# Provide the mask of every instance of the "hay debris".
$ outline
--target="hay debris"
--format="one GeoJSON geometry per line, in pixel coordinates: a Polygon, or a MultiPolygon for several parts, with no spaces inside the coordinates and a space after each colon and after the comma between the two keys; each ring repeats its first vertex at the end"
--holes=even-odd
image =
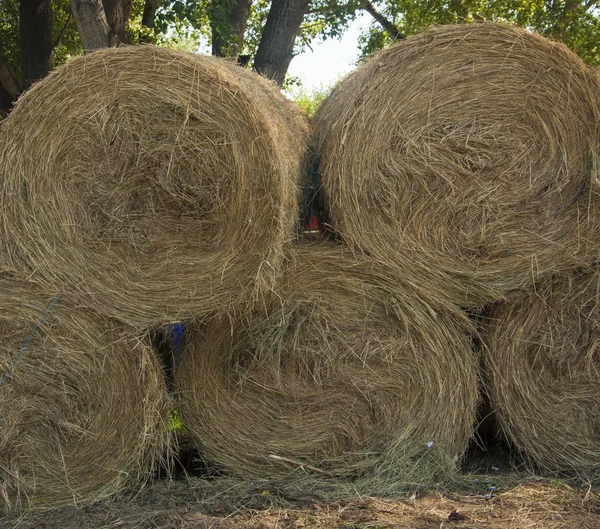
{"type": "Polygon", "coordinates": [[[17,278],[11,273],[0,270],[0,379],[12,369],[12,374],[0,384],[0,512],[29,507],[46,508],[69,504],[80,506],[112,495],[129,486],[140,486],[155,470],[155,464],[168,456],[169,435],[167,426],[170,404],[161,368],[150,346],[120,323],[100,317],[90,311],[73,305],[64,297],[52,306],[26,346],[18,364],[14,363],[23,344],[46,310],[52,297],[45,294],[31,283],[17,278]]]}
{"type": "Polygon", "coordinates": [[[389,494],[438,483],[451,477],[472,433],[477,397],[476,365],[465,318],[458,314],[433,309],[404,283],[404,297],[391,294],[394,282],[374,261],[355,259],[349,251],[330,243],[296,247],[275,296],[266,302],[263,310],[247,314],[245,318],[217,318],[201,325],[191,326],[175,378],[179,394],[179,407],[185,428],[194,436],[204,457],[238,476],[250,479],[276,477],[287,481],[307,479],[315,484],[352,481],[357,490],[370,494],[389,494]]]}
{"type": "Polygon", "coordinates": [[[566,47],[519,28],[495,24],[441,25],[378,53],[341,82],[317,112],[315,126],[321,159],[322,198],[334,227],[348,243],[412,275],[431,294],[468,306],[480,306],[500,298],[509,290],[530,285],[534,278],[588,264],[597,256],[600,245],[599,207],[600,85],[594,72],[566,47]]]}
{"type": "Polygon", "coordinates": [[[273,84],[226,61],[152,46],[139,46],[99,51],[70,61],[23,95],[0,131],[0,199],[2,256],[15,269],[25,271],[52,291],[63,292],[105,314],[139,327],[166,323],[219,310],[226,311],[269,290],[282,259],[283,246],[293,238],[297,212],[297,184],[307,131],[304,118],[273,84]]]}
{"type": "Polygon", "coordinates": [[[599,303],[600,275],[597,270],[587,270],[553,279],[536,286],[535,290],[517,295],[508,302],[495,304],[490,310],[483,334],[485,345],[490,398],[501,428],[508,440],[536,465],[546,471],[574,473],[597,480],[600,476],[600,307],[599,303]]]}

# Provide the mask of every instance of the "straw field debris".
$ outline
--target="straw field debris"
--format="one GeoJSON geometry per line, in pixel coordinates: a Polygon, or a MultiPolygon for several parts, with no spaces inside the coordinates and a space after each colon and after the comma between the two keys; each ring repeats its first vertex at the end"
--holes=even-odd
{"type": "Polygon", "coordinates": [[[425,32],[378,53],[337,86],[318,111],[314,121],[316,141],[320,151],[322,198],[334,227],[350,245],[410,273],[426,290],[465,306],[478,307],[501,298],[509,290],[530,285],[535,278],[589,264],[597,257],[600,244],[599,199],[600,85],[594,72],[566,47],[519,28],[496,24],[445,25],[425,32]]]}
{"type": "Polygon", "coordinates": [[[131,486],[140,486],[156,469],[157,463],[168,458],[170,437],[167,426],[170,400],[166,390],[162,369],[149,345],[124,325],[72,304],[64,296],[58,300],[45,294],[30,282],[18,278],[3,270],[0,274],[0,461],[0,512],[29,507],[48,508],[68,504],[79,506],[105,498],[131,486]]]}
{"type": "Polygon", "coordinates": [[[450,480],[471,436],[478,396],[475,356],[471,346],[469,321],[458,312],[434,310],[406,284],[404,297],[396,297],[398,279],[388,274],[375,261],[354,258],[350,251],[330,242],[295,247],[275,294],[266,300],[263,308],[239,317],[221,317],[190,327],[175,378],[183,424],[197,442],[202,457],[235,475],[246,479],[275,478],[290,481],[307,480],[313,493],[320,486],[352,483],[354,493],[394,494],[450,480]]]}
{"type": "Polygon", "coordinates": [[[271,289],[286,244],[293,238],[297,213],[297,187],[307,133],[305,118],[272,84],[223,60],[151,46],[139,46],[104,50],[69,61],[23,95],[0,130],[0,208],[3,213],[0,236],[5,260],[15,269],[27,272],[50,290],[66,293],[81,303],[140,328],[231,309],[235,304],[249,302],[271,289]]]}
{"type": "Polygon", "coordinates": [[[491,306],[483,331],[490,400],[506,438],[538,467],[547,471],[577,474],[597,481],[600,476],[600,309],[599,301],[600,277],[598,270],[584,270],[576,273],[554,278],[536,286],[534,290],[515,295],[511,300],[491,306]]]}

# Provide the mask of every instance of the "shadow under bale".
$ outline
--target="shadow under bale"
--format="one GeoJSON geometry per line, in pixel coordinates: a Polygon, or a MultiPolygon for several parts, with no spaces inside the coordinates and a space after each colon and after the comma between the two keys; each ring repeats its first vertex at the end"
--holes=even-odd
{"type": "Polygon", "coordinates": [[[2,217],[0,237],[5,260],[16,269],[25,271],[52,291],[63,292],[105,314],[139,327],[162,324],[229,308],[268,291],[282,259],[282,247],[292,239],[297,215],[297,185],[307,132],[304,118],[273,84],[223,60],[149,46],[104,50],[71,60],[23,95],[0,129],[0,206],[2,217]]]}
{"type": "Polygon", "coordinates": [[[322,194],[333,226],[349,244],[409,273],[430,295],[475,308],[499,299],[509,290],[530,285],[535,278],[589,264],[597,256],[600,245],[599,199],[600,85],[594,72],[566,47],[519,28],[494,24],[445,25],[412,37],[373,56],[336,87],[315,116],[316,139],[320,153],[322,194]]]}
{"type": "Polygon", "coordinates": [[[536,465],[546,471],[573,473],[598,481],[600,474],[600,307],[599,302],[600,280],[598,271],[593,270],[560,277],[536,286],[535,290],[517,295],[509,301],[493,305],[483,329],[490,399],[505,437],[536,465]]]}
{"type": "Polygon", "coordinates": [[[0,512],[22,508],[45,508],[68,504],[81,505],[105,498],[130,486],[140,486],[155,470],[155,464],[168,457],[170,437],[168,433],[169,401],[161,368],[149,345],[123,325],[71,304],[64,298],[53,300],[31,283],[20,280],[8,272],[0,272],[0,451],[0,512]]]}
{"type": "Polygon", "coordinates": [[[195,439],[203,457],[237,476],[248,478],[278,478],[284,482],[305,480],[313,492],[322,484],[351,483],[354,491],[370,494],[395,494],[442,482],[453,474],[471,436],[477,402],[477,365],[471,345],[468,320],[458,313],[432,309],[406,284],[404,296],[398,296],[397,280],[385,274],[375,262],[355,259],[349,251],[330,243],[296,247],[276,294],[266,301],[263,309],[247,314],[245,318],[220,318],[188,327],[187,343],[175,373],[182,423],[195,439]]]}

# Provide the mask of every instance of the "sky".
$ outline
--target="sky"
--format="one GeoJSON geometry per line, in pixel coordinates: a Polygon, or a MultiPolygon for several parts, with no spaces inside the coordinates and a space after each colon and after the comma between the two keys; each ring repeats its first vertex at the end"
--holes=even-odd
{"type": "Polygon", "coordinates": [[[345,32],[341,40],[331,39],[311,45],[313,51],[307,48],[305,52],[293,58],[288,71],[288,75],[296,76],[301,79],[303,89],[310,93],[317,89],[331,86],[340,78],[354,69],[359,55],[359,50],[357,44],[359,34],[371,24],[372,17],[362,11],[345,32]]]}

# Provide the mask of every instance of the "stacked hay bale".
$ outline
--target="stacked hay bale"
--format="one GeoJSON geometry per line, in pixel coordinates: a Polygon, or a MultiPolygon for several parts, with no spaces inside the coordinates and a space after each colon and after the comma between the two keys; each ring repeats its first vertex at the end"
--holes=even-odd
{"type": "Polygon", "coordinates": [[[483,335],[485,344],[490,398],[503,433],[534,465],[546,471],[574,473],[593,480],[600,479],[600,278],[598,269],[588,270],[557,277],[537,285],[535,290],[515,294],[512,299],[492,305],[487,315],[483,335]]]}
{"type": "Polygon", "coordinates": [[[600,126],[600,84],[597,75],[564,46],[517,28],[490,23],[435,28],[378,53],[338,85],[316,114],[315,135],[320,161],[321,200],[333,228],[349,246],[384,263],[431,298],[481,311],[491,302],[490,323],[483,328],[491,400],[506,435],[517,447],[545,469],[596,472],[600,464],[600,436],[598,428],[597,356],[594,272],[582,277],[578,271],[597,261],[600,248],[600,126]]]}
{"type": "Polygon", "coordinates": [[[378,53],[338,85],[316,114],[315,133],[320,156],[322,198],[334,228],[348,244],[400,269],[400,273],[411,276],[432,295],[467,307],[479,307],[500,298],[511,289],[529,286],[535,278],[575,268],[597,258],[600,245],[599,200],[600,86],[594,72],[564,46],[518,28],[490,23],[438,27],[378,53]]]}
{"type": "MultiPolygon", "coordinates": [[[[175,375],[182,417],[205,457],[238,476],[351,482],[358,492],[388,494],[440,482],[451,476],[471,437],[477,404],[477,360],[471,348],[472,325],[458,306],[480,308],[491,302],[494,324],[486,333],[491,394],[506,433],[543,466],[561,450],[580,467],[597,468],[597,419],[586,405],[598,403],[589,383],[595,381],[595,327],[569,323],[572,309],[594,317],[588,282],[557,277],[541,294],[544,308],[568,289],[572,302],[549,309],[543,323],[528,323],[541,314],[540,302],[530,293],[517,308],[497,301],[557,273],[567,273],[596,259],[600,247],[598,169],[600,86],[595,75],[563,47],[518,29],[493,24],[439,28],[382,52],[341,83],[319,111],[315,123],[321,167],[322,199],[342,242],[292,247],[299,197],[297,184],[307,130],[304,121],[271,84],[226,62],[152,47],[110,49],[71,61],[25,95],[0,130],[0,261],[7,264],[0,330],[7,345],[0,367],[11,379],[0,387],[0,417],[7,424],[0,435],[0,494],[6,503],[91,501],[145,476],[164,448],[166,393],[160,369],[139,334],[180,319],[191,322],[175,375]],[[559,444],[528,443],[552,414],[537,410],[519,391],[529,386],[517,362],[531,375],[537,368],[569,393],[587,425],[565,451],[556,422],[546,430],[559,444]],[[66,302],[48,312],[20,358],[17,347],[58,292],[66,302]],[[99,450],[93,480],[82,477],[93,450],[99,450]],[[521,344],[533,339],[549,345],[530,354],[521,344]],[[570,348],[558,345],[555,336],[562,329],[570,348]],[[116,405],[91,399],[109,392],[116,405]],[[31,462],[30,444],[44,458],[31,462]]],[[[560,402],[565,398],[541,390],[539,401],[560,402]]]]}
{"type": "Polygon", "coordinates": [[[374,260],[354,257],[351,252],[330,242],[295,247],[275,294],[265,301],[264,307],[241,318],[219,318],[190,328],[176,375],[179,405],[183,422],[199,444],[204,457],[237,476],[261,478],[308,479],[314,489],[317,483],[353,482],[355,490],[368,494],[390,494],[443,482],[452,476],[471,436],[478,398],[476,358],[472,350],[468,319],[456,311],[431,308],[408,283],[393,278],[374,260]]]}
{"type": "Polygon", "coordinates": [[[271,83],[222,60],[147,46],[106,50],[72,60],[26,93],[0,128],[0,259],[3,269],[0,292],[0,335],[4,343],[0,356],[0,503],[9,506],[46,506],[94,501],[143,480],[154,468],[154,462],[168,456],[168,416],[170,405],[163,372],[147,338],[150,330],[185,317],[201,318],[251,304],[273,288],[285,248],[296,233],[298,181],[308,127],[304,119],[271,83]],[[61,302],[46,305],[58,293],[61,302]],[[35,324],[45,314],[41,327],[35,324]]]}
{"type": "Polygon", "coordinates": [[[111,495],[132,484],[138,484],[151,475],[157,462],[166,457],[169,441],[168,427],[169,400],[161,367],[149,344],[121,323],[101,317],[92,311],[52,297],[31,283],[6,271],[0,271],[0,511],[20,507],[53,507],[67,503],[82,504],[111,495]]]}
{"type": "Polygon", "coordinates": [[[26,272],[50,289],[65,292],[103,313],[140,328],[231,309],[234,305],[255,299],[271,288],[286,244],[292,239],[297,215],[297,185],[307,129],[301,114],[269,83],[222,60],[148,46],[104,50],[72,60],[24,94],[2,128],[0,209],[4,212],[1,230],[7,264],[26,272]]]}

